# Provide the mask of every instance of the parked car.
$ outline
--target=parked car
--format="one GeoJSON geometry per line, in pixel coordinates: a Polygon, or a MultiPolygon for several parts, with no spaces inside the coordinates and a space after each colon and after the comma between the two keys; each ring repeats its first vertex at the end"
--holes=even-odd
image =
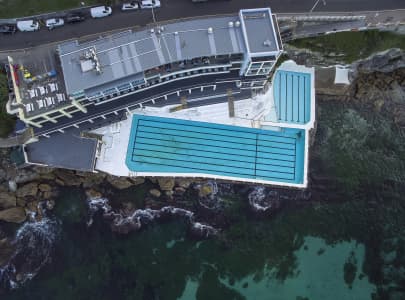
{"type": "Polygon", "coordinates": [[[29,32],[30,31],[34,31],[39,30],[40,26],[38,21],[30,20],[25,20],[23,21],[18,21],[16,25],[18,30],[23,32],[25,31],[29,32]]]}
{"type": "Polygon", "coordinates": [[[123,3],[121,9],[122,11],[137,10],[139,9],[139,5],[138,3],[133,1],[134,2],[127,3],[123,3]]]}
{"type": "Polygon", "coordinates": [[[17,29],[15,25],[13,24],[4,24],[0,26],[0,33],[7,34],[11,34],[15,33],[17,29]]]}
{"type": "Polygon", "coordinates": [[[45,23],[47,28],[50,30],[55,29],[53,28],[59,27],[64,25],[64,20],[61,18],[53,18],[51,19],[47,19],[45,23]]]}
{"type": "Polygon", "coordinates": [[[80,13],[71,13],[66,16],[66,22],[69,23],[76,23],[81,22],[85,20],[85,18],[84,14],[80,13]]]}
{"type": "Polygon", "coordinates": [[[90,9],[90,13],[93,18],[100,18],[105,17],[111,15],[112,11],[112,8],[107,6],[98,6],[100,7],[95,7],[90,9]]]}
{"type": "Polygon", "coordinates": [[[140,5],[142,9],[151,8],[156,8],[160,7],[160,1],[158,0],[142,0],[140,5]]]}

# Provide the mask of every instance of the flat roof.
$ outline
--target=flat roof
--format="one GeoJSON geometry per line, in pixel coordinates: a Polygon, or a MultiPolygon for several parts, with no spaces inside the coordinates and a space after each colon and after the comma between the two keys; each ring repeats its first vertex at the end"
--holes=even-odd
{"type": "Polygon", "coordinates": [[[279,121],[288,123],[299,124],[305,124],[309,122],[311,117],[311,87],[311,74],[291,71],[277,70],[274,77],[273,86],[274,100],[277,116],[279,121]]]}
{"type": "Polygon", "coordinates": [[[64,133],[53,133],[49,138],[43,137],[39,138],[39,141],[25,145],[27,157],[29,163],[40,164],[46,165],[51,167],[62,168],[85,171],[93,171],[94,169],[96,148],[98,143],[96,139],[86,138],[80,137],[80,133],[79,129],[66,129],[64,133]]]}
{"type": "Polygon", "coordinates": [[[240,11],[240,14],[242,22],[242,26],[246,33],[245,36],[248,46],[248,51],[252,54],[260,54],[264,55],[265,53],[277,51],[281,48],[278,44],[277,38],[273,22],[270,8],[261,8],[259,9],[245,9],[240,11]]]}
{"type": "Polygon", "coordinates": [[[150,27],[140,31],[127,31],[96,40],[79,44],[77,40],[64,43],[58,46],[60,58],[65,78],[66,88],[69,94],[103,84],[173,62],[199,57],[230,54],[244,53],[246,49],[242,31],[240,26],[235,26],[235,22],[240,20],[237,14],[232,16],[209,17],[164,24],[160,24],[156,27],[150,27]],[[94,71],[82,72],[80,61],[84,53],[94,48],[101,66],[101,74],[94,71]],[[231,21],[233,26],[228,26],[231,21]]]}
{"type": "Polygon", "coordinates": [[[302,184],[304,180],[304,164],[305,130],[300,129],[284,128],[279,131],[268,130],[177,119],[138,115],[134,114],[126,159],[126,165],[132,172],[149,173],[165,173],[174,175],[179,174],[212,175],[212,177],[222,177],[238,180],[248,179],[268,182],[269,184],[278,183],[302,184]]]}

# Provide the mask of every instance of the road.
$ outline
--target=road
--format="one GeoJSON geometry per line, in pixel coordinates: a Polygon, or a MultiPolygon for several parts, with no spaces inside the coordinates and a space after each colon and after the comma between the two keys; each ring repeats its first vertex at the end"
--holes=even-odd
{"type": "MultiPolygon", "coordinates": [[[[368,11],[375,11],[397,9],[405,9],[405,0],[323,0],[245,0],[213,1],[205,3],[192,3],[191,0],[162,0],[162,7],[155,10],[156,17],[157,21],[165,21],[174,19],[192,17],[196,16],[234,13],[242,8],[271,7],[274,13],[307,13],[311,11],[316,12],[345,12],[368,11]]],[[[151,11],[147,10],[128,12],[121,12],[118,7],[114,7],[112,16],[97,20],[89,19],[82,23],[76,24],[68,24],[61,28],[57,28],[50,32],[44,28],[37,32],[27,33],[23,33],[19,32],[13,35],[0,35],[0,51],[27,48],[54,42],[58,42],[69,39],[73,39],[104,32],[125,28],[131,28],[148,24],[153,22],[151,11]]]]}

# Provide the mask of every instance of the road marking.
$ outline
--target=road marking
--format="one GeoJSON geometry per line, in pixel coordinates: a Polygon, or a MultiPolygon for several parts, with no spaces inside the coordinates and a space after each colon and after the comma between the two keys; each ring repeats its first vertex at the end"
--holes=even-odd
{"type": "MultiPolygon", "coordinates": [[[[321,0],[317,0],[314,5],[311,9],[310,12],[314,12],[313,11],[319,2],[321,0]]],[[[324,7],[326,4],[326,0],[322,0],[324,7]]]]}

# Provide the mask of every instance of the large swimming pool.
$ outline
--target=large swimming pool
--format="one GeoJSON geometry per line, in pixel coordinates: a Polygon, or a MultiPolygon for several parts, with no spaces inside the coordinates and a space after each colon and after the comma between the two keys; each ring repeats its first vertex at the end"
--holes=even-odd
{"type": "Polygon", "coordinates": [[[134,115],[126,158],[126,164],[131,171],[145,173],[170,173],[174,176],[179,173],[192,173],[219,176],[233,177],[240,180],[247,179],[254,179],[263,181],[299,184],[303,182],[305,130],[284,128],[280,131],[275,131],[218,124],[142,115],[134,115]]]}

